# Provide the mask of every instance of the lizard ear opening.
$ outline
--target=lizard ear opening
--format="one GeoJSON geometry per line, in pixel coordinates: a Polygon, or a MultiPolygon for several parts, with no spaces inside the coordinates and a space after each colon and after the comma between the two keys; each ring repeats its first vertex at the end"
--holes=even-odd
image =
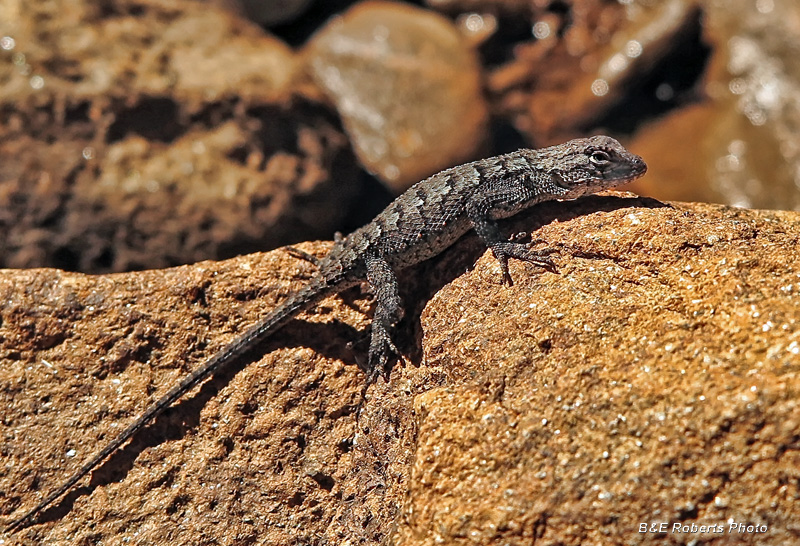
{"type": "Polygon", "coordinates": [[[559,172],[553,172],[549,175],[551,176],[551,180],[556,186],[569,191],[572,187],[572,185],[568,184],[559,172]]]}

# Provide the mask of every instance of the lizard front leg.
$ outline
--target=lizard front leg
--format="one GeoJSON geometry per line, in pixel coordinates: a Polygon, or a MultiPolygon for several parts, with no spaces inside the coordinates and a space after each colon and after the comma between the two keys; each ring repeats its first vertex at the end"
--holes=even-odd
{"type": "Polygon", "coordinates": [[[485,195],[485,200],[480,199],[468,206],[468,214],[474,230],[490,249],[500,265],[504,283],[510,286],[514,283],[508,270],[508,259],[513,258],[528,262],[552,272],[556,271],[555,263],[547,256],[555,251],[552,249],[534,250],[527,244],[511,242],[504,237],[496,221],[490,217],[489,213],[491,202],[488,202],[492,195],[485,195]]]}
{"type": "Polygon", "coordinates": [[[370,383],[376,378],[378,373],[385,373],[391,353],[400,354],[391,339],[391,332],[396,324],[401,320],[404,314],[398,291],[398,283],[394,272],[385,259],[375,256],[366,258],[367,280],[373,293],[376,304],[372,322],[367,374],[370,383]]]}

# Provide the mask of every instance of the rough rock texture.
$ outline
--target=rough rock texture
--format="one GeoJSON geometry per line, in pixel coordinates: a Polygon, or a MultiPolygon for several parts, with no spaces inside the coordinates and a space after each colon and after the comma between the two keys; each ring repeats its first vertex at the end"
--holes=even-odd
{"type": "MultiPolygon", "coordinates": [[[[501,286],[499,268],[488,253],[482,254],[476,237],[468,237],[439,258],[401,277],[408,313],[397,339],[406,358],[392,372],[391,381],[372,386],[361,412],[356,412],[363,378],[355,363],[364,356],[368,301],[358,290],[330,299],[261,346],[229,372],[203,386],[144,431],[36,524],[6,539],[7,543],[88,544],[435,544],[683,544],[695,540],[708,544],[787,544],[800,540],[795,508],[800,494],[799,320],[798,215],[683,204],[671,206],[618,194],[548,205],[504,225],[512,233],[547,224],[535,234],[556,249],[557,275],[513,262],[514,287],[501,286]],[[641,523],[724,524],[724,533],[638,533],[641,523]],[[762,534],[728,534],[728,520],[767,527],[762,534]]],[[[91,277],[51,270],[3,271],[0,277],[0,512],[5,522],[33,503],[154,398],[309,276],[312,266],[278,250],[217,263],[207,262],[169,270],[91,277]]],[[[301,248],[321,255],[328,245],[311,243],[301,248]]]]}
{"type": "MultiPolygon", "coordinates": [[[[800,215],[730,209],[715,206],[677,205],[673,208],[627,208],[544,229],[538,235],[549,241],[562,241],[583,257],[563,262],[559,275],[528,276],[518,266],[513,290],[495,290],[497,268],[485,255],[473,274],[460,277],[437,293],[423,314],[423,363],[441,367],[448,378],[447,386],[430,390],[414,399],[418,431],[407,502],[399,521],[397,544],[687,544],[694,540],[710,544],[789,544],[800,540],[796,506],[800,495],[800,401],[800,283],[800,215]],[[638,533],[640,524],[662,523],[723,525],[723,533],[638,533]],[[764,533],[728,533],[730,521],[766,528],[764,533]]],[[[620,201],[612,206],[637,206],[644,202],[620,201]]]]}

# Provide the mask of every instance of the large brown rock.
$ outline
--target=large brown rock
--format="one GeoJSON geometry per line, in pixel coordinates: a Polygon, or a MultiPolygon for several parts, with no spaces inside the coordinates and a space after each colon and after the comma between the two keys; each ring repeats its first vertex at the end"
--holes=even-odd
{"type": "MultiPolygon", "coordinates": [[[[544,225],[536,234],[556,250],[557,274],[512,262],[513,287],[501,286],[499,268],[488,252],[480,257],[481,243],[471,235],[437,259],[400,276],[408,314],[396,337],[405,356],[386,382],[373,385],[359,410],[363,377],[355,363],[364,358],[369,303],[358,290],[328,299],[172,408],[31,526],[5,538],[9,544],[370,544],[388,540],[396,544],[678,544],[694,540],[717,544],[787,544],[798,539],[797,517],[800,327],[798,265],[799,215],[702,205],[670,205],[618,194],[545,206],[504,225],[510,234],[544,225]],[[723,525],[723,532],[673,533],[674,524],[723,525]],[[730,521],[767,528],[761,533],[729,533],[730,521]],[[669,523],[667,533],[639,533],[641,524],[669,523]]],[[[31,506],[183,375],[304,282],[314,267],[280,250],[165,270],[92,277],[52,270],[4,271],[0,277],[0,493],[0,510],[6,522],[31,506]]],[[[329,246],[318,242],[301,248],[321,255],[329,246]]]]}
{"type": "Polygon", "coordinates": [[[295,53],[284,43],[224,9],[191,0],[98,3],[92,0],[48,0],[0,7],[0,267],[54,267],[94,274],[160,268],[208,259],[220,259],[317,237],[327,237],[342,225],[358,187],[359,171],[337,117],[319,103],[291,98],[297,65],[295,53]]]}
{"type": "Polygon", "coordinates": [[[442,368],[449,381],[414,398],[417,434],[406,505],[398,519],[397,544],[683,544],[705,541],[715,544],[787,544],[798,540],[797,506],[800,459],[798,452],[800,365],[799,215],[680,204],[667,208],[640,208],[641,201],[619,202],[620,210],[543,228],[539,235],[579,257],[562,261],[559,275],[527,275],[521,266],[511,271],[518,283],[510,290],[496,289],[497,267],[486,255],[472,274],[459,277],[436,294],[423,312],[423,363],[442,368]],[[719,525],[714,532],[675,532],[673,525],[719,525]],[[640,532],[641,524],[667,523],[667,533],[640,532]],[[757,526],[762,532],[731,532],[731,523],[757,526]]]}

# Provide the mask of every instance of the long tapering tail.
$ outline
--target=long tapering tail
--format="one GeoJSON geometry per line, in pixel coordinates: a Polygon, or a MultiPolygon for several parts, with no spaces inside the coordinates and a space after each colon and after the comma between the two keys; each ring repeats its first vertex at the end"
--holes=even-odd
{"type": "Polygon", "coordinates": [[[207,360],[198,368],[182,379],[179,383],[146,409],[144,413],[81,467],[60,486],[33,508],[7,526],[5,532],[10,532],[32,520],[34,516],[46,508],[70,489],[136,433],[192,388],[276,331],[299,313],[313,306],[318,302],[338,290],[334,286],[327,284],[319,275],[271,312],[207,360]]]}

